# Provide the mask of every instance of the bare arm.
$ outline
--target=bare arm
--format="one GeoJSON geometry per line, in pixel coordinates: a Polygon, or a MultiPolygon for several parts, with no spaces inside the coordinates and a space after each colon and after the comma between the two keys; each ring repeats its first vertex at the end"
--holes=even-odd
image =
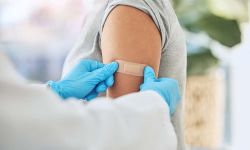
{"type": "MultiPolygon", "coordinates": [[[[101,41],[102,54],[104,63],[107,63],[118,59],[137,63],[141,63],[149,65],[154,68],[157,76],[160,64],[161,48],[161,37],[159,32],[156,26],[150,16],[143,12],[138,9],[128,6],[120,5],[113,9],[113,10],[109,15],[104,26],[101,41]]],[[[113,87],[108,90],[107,96],[116,97],[133,92],[139,91],[139,87],[143,80],[143,77],[138,77],[124,74],[120,73],[116,73],[115,78],[115,83],[113,87]]]]}

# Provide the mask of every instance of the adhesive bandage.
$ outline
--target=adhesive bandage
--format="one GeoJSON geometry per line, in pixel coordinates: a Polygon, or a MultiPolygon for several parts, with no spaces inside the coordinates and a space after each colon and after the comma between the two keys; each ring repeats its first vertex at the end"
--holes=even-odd
{"type": "Polygon", "coordinates": [[[118,71],[116,72],[118,72],[130,75],[139,76],[144,76],[144,67],[146,67],[146,65],[144,64],[134,63],[121,60],[116,60],[114,61],[118,62],[119,66],[118,71]]]}

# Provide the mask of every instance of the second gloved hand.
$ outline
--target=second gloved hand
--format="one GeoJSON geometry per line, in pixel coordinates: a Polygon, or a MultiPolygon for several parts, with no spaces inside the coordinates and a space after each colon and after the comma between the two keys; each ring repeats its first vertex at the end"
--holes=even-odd
{"type": "Polygon", "coordinates": [[[158,80],[155,76],[154,70],[151,67],[147,66],[144,70],[144,82],[140,87],[140,89],[141,91],[152,90],[156,92],[164,98],[168,105],[170,110],[170,111],[171,116],[174,112],[176,108],[177,104],[180,100],[179,89],[177,80],[169,78],[158,78],[158,80]]]}
{"type": "Polygon", "coordinates": [[[62,97],[64,99],[66,99],[72,97],[79,99],[83,99],[90,100],[96,97],[97,97],[98,93],[106,91],[107,88],[113,85],[114,81],[114,77],[113,75],[116,71],[118,68],[118,63],[114,62],[111,63],[106,65],[94,60],[82,60],[79,64],[74,67],[62,80],[57,82],[51,81],[48,82],[48,84],[52,90],[62,97]]]}

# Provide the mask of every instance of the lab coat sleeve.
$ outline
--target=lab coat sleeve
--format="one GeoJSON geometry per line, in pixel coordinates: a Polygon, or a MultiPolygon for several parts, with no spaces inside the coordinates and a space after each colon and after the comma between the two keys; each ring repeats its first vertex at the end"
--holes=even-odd
{"type": "Polygon", "coordinates": [[[37,149],[45,150],[52,149],[58,149],[62,150],[66,149],[79,150],[77,149],[90,150],[154,150],[176,150],[176,136],[170,120],[168,107],[160,95],[152,91],[143,92],[126,95],[115,100],[104,98],[99,98],[86,104],[81,101],[74,100],[62,101],[54,94],[47,89],[39,86],[7,85],[1,87],[0,116],[0,149],[9,149],[13,150],[18,149],[32,150],[37,149]]]}

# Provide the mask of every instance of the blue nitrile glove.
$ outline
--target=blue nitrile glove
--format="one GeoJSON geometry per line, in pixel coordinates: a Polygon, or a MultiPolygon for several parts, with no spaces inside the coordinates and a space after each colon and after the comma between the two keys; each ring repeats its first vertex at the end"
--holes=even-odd
{"type": "Polygon", "coordinates": [[[73,97],[79,99],[83,99],[90,100],[97,97],[98,93],[106,91],[108,87],[112,86],[114,82],[114,78],[113,74],[115,73],[118,68],[118,64],[117,62],[113,62],[109,64],[105,65],[97,61],[93,60],[82,60],[60,81],[56,82],[52,81],[50,81],[47,83],[50,88],[60,96],[64,99],[66,99],[70,97],[73,97]]]}
{"type": "Polygon", "coordinates": [[[154,70],[151,67],[147,66],[146,66],[144,70],[144,82],[145,83],[141,84],[140,89],[142,91],[151,90],[155,91],[162,96],[167,103],[169,107],[171,116],[173,114],[176,108],[177,104],[180,100],[179,89],[178,85],[178,81],[174,79],[168,78],[158,78],[158,80],[155,76],[154,70]]]}

